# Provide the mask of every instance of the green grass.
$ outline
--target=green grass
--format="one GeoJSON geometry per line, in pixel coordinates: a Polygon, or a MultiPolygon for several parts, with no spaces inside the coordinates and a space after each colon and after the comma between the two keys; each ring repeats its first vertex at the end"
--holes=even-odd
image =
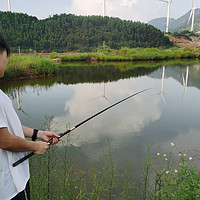
{"type": "Polygon", "coordinates": [[[6,70],[3,78],[8,79],[19,77],[27,76],[29,77],[34,75],[38,75],[51,74],[55,73],[58,69],[57,65],[55,64],[49,59],[42,56],[29,56],[31,55],[25,56],[21,56],[13,55],[8,58],[8,62],[6,70]]]}
{"type": "Polygon", "coordinates": [[[200,199],[200,174],[199,169],[194,163],[194,157],[178,150],[173,142],[171,149],[174,149],[167,152],[163,152],[151,153],[149,146],[146,161],[143,166],[143,175],[140,180],[134,179],[135,175],[133,170],[135,166],[132,161],[120,167],[113,158],[114,147],[111,146],[109,139],[108,138],[104,149],[100,156],[100,167],[93,167],[86,171],[78,171],[74,170],[74,162],[76,159],[76,152],[72,151],[67,143],[63,143],[63,147],[52,147],[50,151],[43,156],[36,156],[30,161],[31,171],[31,197],[36,200],[38,199],[71,200],[78,199],[82,200],[93,199],[114,199],[147,200],[167,200],[171,199],[178,200],[196,200],[200,199]]]}
{"type": "Polygon", "coordinates": [[[183,49],[181,48],[174,48],[176,47],[168,49],[146,48],[144,49],[140,48],[132,49],[126,48],[122,48],[118,50],[107,49],[100,52],[92,53],[87,53],[81,54],[83,53],[71,55],[58,55],[60,54],[54,52],[49,56],[52,58],[59,58],[63,61],[88,61],[92,60],[92,58],[97,61],[124,61],[153,60],[162,60],[173,59],[194,58],[199,58],[200,54],[200,48],[193,48],[187,47],[183,49]]]}
{"type": "Polygon", "coordinates": [[[184,49],[178,48],[163,49],[149,48],[144,49],[138,48],[134,49],[122,48],[119,50],[114,50],[106,48],[105,50],[94,53],[84,53],[68,55],[60,55],[54,51],[50,56],[51,60],[41,55],[37,56],[31,55],[24,56],[13,55],[8,58],[8,63],[3,79],[7,80],[21,78],[28,78],[41,76],[45,76],[55,74],[59,71],[59,68],[67,64],[64,63],[70,63],[70,66],[77,66],[77,62],[80,67],[83,63],[89,66],[94,65],[94,66],[103,62],[106,62],[113,65],[114,61],[116,66],[120,66],[123,71],[125,66],[131,67],[135,66],[142,67],[149,67],[162,65],[162,62],[174,62],[178,61],[178,63],[182,62],[186,62],[185,59],[192,58],[200,58],[200,48],[193,49],[188,47],[184,49]],[[57,58],[67,62],[59,64],[54,64],[51,59],[57,58]],[[153,62],[149,62],[147,61],[155,61],[153,62]]]}

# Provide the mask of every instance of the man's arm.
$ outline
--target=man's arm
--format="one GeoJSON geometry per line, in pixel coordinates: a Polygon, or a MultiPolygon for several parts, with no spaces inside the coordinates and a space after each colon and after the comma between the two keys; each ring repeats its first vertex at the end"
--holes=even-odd
{"type": "MultiPolygon", "coordinates": [[[[43,131],[39,130],[37,134],[37,139],[40,139],[46,142],[47,142],[51,139],[53,138],[52,144],[54,144],[58,143],[60,136],[51,131],[43,131]]],[[[26,126],[22,125],[23,132],[25,137],[30,138],[32,138],[33,132],[35,130],[26,126]]]]}
{"type": "Polygon", "coordinates": [[[0,147],[1,149],[16,152],[21,152],[32,151],[36,154],[44,154],[45,152],[49,147],[49,145],[45,142],[40,142],[42,141],[37,142],[34,142],[26,140],[17,136],[13,135],[9,133],[8,128],[0,128],[0,147]]]}

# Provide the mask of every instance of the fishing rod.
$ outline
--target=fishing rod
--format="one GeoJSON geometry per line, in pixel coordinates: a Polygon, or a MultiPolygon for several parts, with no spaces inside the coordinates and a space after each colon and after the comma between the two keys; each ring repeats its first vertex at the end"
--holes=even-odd
{"type": "MultiPolygon", "coordinates": [[[[86,119],[73,127],[66,131],[67,132],[61,133],[59,134],[60,138],[64,136],[77,128],[90,120],[94,118],[102,113],[115,106],[135,96],[139,94],[149,90],[153,88],[147,88],[149,89],[145,89],[131,95],[111,105],[97,113],[86,119]]],[[[32,152],[29,154],[28,154],[19,160],[14,163],[13,162],[13,167],[15,167],[26,160],[31,157],[36,153],[32,152]]],[[[49,146],[51,144],[52,144],[53,139],[52,139],[48,141],[49,146]]]]}

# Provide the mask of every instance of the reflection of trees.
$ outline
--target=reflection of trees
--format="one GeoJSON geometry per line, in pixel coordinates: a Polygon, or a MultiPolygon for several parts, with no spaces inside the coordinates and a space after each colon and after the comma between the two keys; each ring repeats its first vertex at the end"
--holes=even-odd
{"type": "MultiPolygon", "coordinates": [[[[13,98],[16,98],[16,88],[18,87],[20,91],[23,91],[27,85],[31,86],[34,88],[33,92],[39,93],[42,87],[47,90],[56,83],[59,84],[61,83],[66,84],[89,83],[98,83],[116,81],[120,79],[124,79],[133,77],[137,77],[147,75],[151,77],[160,78],[154,73],[162,63],[163,62],[125,62],[125,63],[122,62],[118,63],[96,63],[92,65],[85,63],[68,63],[68,66],[61,66],[59,71],[56,76],[37,79],[30,80],[16,81],[11,82],[1,83],[0,88],[6,93],[13,98]]],[[[172,77],[182,83],[182,73],[185,72],[185,65],[181,64],[177,64],[175,65],[165,66],[165,78],[172,77]]],[[[196,64],[188,64],[190,70],[189,71],[190,81],[189,79],[188,85],[193,86],[200,88],[200,75],[199,64],[195,63],[196,64]]]]}
{"type": "Polygon", "coordinates": [[[107,65],[101,66],[83,66],[63,67],[59,74],[56,81],[67,84],[86,83],[84,82],[97,83],[113,81],[117,81],[117,80],[126,78],[135,77],[146,75],[150,73],[155,70],[157,69],[155,68],[150,68],[142,67],[134,68],[130,68],[126,70],[121,70],[120,68],[113,65],[105,66],[107,65]]]}
{"type": "Polygon", "coordinates": [[[101,64],[92,66],[85,64],[81,66],[77,65],[73,66],[73,63],[72,66],[66,66],[60,67],[60,70],[57,75],[53,77],[49,77],[40,79],[28,80],[8,82],[5,84],[1,84],[1,89],[8,94],[14,98],[16,98],[16,92],[15,92],[17,87],[21,90],[25,90],[24,88],[28,85],[32,86],[34,88],[33,92],[39,92],[41,89],[41,87],[46,89],[47,90],[53,85],[56,83],[72,84],[83,83],[97,83],[113,81],[117,81],[117,80],[126,78],[135,77],[146,75],[150,73],[155,70],[156,70],[156,67],[137,67],[133,64],[129,64],[129,65],[126,64],[118,66],[112,65],[105,65],[101,64]]]}

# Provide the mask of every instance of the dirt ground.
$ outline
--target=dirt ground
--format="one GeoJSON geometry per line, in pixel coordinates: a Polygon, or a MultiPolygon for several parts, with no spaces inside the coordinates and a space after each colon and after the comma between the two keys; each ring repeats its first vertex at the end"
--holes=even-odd
{"type": "Polygon", "coordinates": [[[199,38],[191,37],[192,41],[188,40],[186,37],[182,36],[172,36],[170,35],[168,36],[170,40],[171,41],[176,45],[179,47],[183,48],[188,47],[194,47],[192,48],[200,47],[200,40],[198,39],[199,38]]]}

